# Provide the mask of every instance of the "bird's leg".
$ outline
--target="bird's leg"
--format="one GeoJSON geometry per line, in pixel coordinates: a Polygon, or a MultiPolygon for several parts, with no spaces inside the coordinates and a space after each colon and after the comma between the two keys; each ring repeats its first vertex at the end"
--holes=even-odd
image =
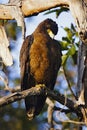
{"type": "Polygon", "coordinates": [[[40,93],[44,93],[44,91],[46,88],[45,84],[37,84],[35,85],[36,89],[40,91],[40,93]]]}

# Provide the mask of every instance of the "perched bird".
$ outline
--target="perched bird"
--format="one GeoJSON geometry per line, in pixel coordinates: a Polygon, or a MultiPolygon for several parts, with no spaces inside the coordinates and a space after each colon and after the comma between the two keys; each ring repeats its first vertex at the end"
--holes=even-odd
{"type": "MultiPolygon", "coordinates": [[[[52,90],[53,90],[55,83],[58,71],[61,65],[61,47],[59,43],[50,36],[50,34],[52,34],[56,35],[58,30],[58,26],[57,25],[54,21],[50,19],[47,19],[45,20],[39,24],[35,31],[30,35],[26,37],[23,43],[20,53],[20,65],[21,71],[20,69],[21,77],[21,89],[23,90],[28,89],[35,86],[40,84],[44,84],[44,85],[52,90]]],[[[27,113],[29,119],[33,119],[34,117],[40,113],[44,105],[46,98],[46,96],[44,95],[36,95],[31,97],[27,96],[25,99],[25,105],[27,113]]]]}

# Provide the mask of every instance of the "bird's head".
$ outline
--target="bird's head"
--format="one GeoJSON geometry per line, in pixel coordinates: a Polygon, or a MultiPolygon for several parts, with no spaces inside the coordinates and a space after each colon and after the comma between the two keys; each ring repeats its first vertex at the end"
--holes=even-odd
{"type": "Polygon", "coordinates": [[[50,36],[51,37],[53,38],[55,34],[56,35],[58,31],[58,27],[56,23],[56,22],[51,19],[49,19],[49,18],[45,20],[39,24],[40,32],[41,30],[47,32],[50,36]]]}
{"type": "Polygon", "coordinates": [[[56,35],[58,31],[58,27],[56,23],[55,21],[54,23],[54,21],[50,19],[46,19],[44,22],[46,30],[52,31],[51,32],[55,35],[56,35]]]}

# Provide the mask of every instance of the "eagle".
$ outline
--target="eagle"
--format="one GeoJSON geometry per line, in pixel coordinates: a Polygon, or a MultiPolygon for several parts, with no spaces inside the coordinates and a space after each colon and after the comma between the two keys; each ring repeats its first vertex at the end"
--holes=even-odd
{"type": "MultiPolygon", "coordinates": [[[[31,87],[35,87],[38,85],[43,84],[50,89],[53,90],[55,83],[58,71],[61,65],[61,47],[58,41],[53,38],[53,36],[57,34],[58,30],[58,26],[57,26],[56,22],[49,18],[41,22],[32,34],[26,37],[21,48],[20,53],[20,66],[21,84],[21,90],[25,90],[31,88],[31,87]]],[[[25,104],[27,115],[29,119],[30,120],[40,113],[45,103],[46,97],[46,95],[43,95],[39,94],[41,95],[27,96],[25,99],[25,104]]]]}

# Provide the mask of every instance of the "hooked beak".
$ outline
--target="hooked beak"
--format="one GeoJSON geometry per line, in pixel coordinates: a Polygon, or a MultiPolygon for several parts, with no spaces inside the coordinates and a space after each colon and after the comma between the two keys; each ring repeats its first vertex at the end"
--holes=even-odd
{"type": "Polygon", "coordinates": [[[54,39],[54,35],[55,36],[53,32],[49,29],[47,29],[47,31],[49,35],[52,39],[54,39]]]}

